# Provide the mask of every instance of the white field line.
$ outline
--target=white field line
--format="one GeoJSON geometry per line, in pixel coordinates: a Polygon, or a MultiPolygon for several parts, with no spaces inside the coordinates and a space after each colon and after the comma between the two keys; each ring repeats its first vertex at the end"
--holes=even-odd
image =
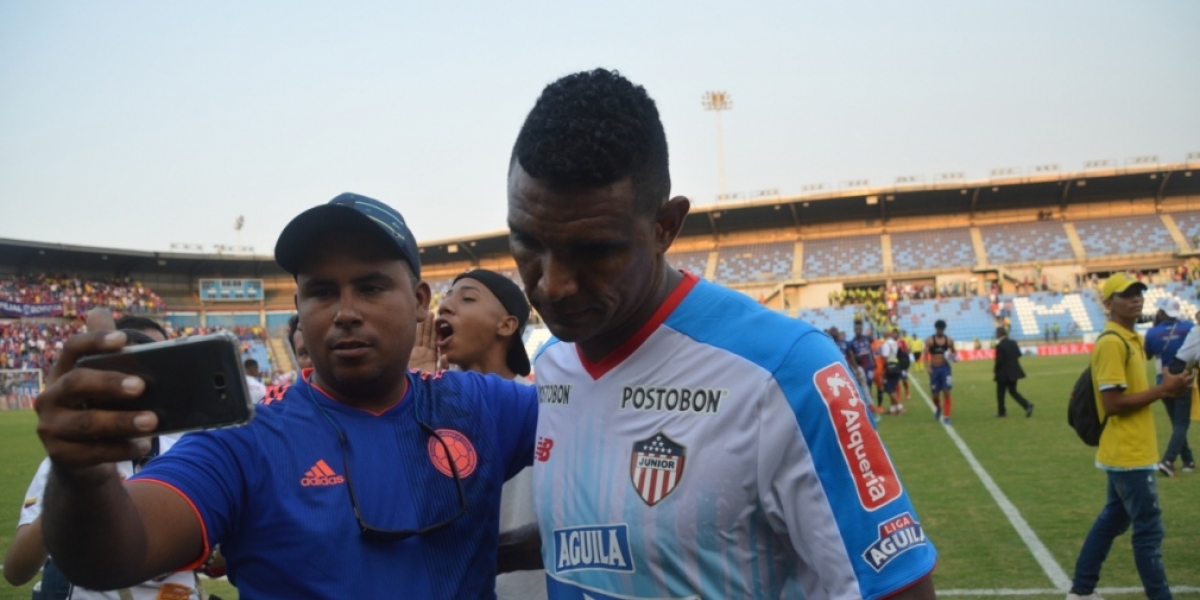
{"type": "MultiPolygon", "coordinates": [[[[1018,509],[1013,505],[975,457],[969,448],[951,425],[942,425],[946,432],[994,500],[1031,552],[1053,585],[1062,593],[1070,590],[1071,580],[1021,515],[1018,509]]],[[[925,389],[916,380],[910,379],[910,384],[917,389],[932,414],[936,409],[925,389]]]]}

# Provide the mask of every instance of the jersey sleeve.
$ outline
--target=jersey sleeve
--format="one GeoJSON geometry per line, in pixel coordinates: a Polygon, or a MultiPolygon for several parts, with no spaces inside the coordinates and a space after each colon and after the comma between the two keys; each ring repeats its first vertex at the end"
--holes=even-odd
{"type": "Polygon", "coordinates": [[[246,465],[257,464],[255,458],[259,451],[248,428],[196,432],[184,436],[168,452],[151,461],[141,472],[129,479],[129,483],[153,483],[169,487],[181,495],[192,507],[200,521],[204,538],[204,553],[221,542],[232,531],[250,487],[247,481],[250,472],[246,465]]]}
{"type": "Polygon", "coordinates": [[[18,528],[31,523],[39,517],[42,510],[44,492],[51,464],[49,458],[45,458],[39,466],[33,478],[25,495],[17,526],[18,528]]]}
{"type": "Polygon", "coordinates": [[[851,372],[831,341],[817,331],[800,336],[774,371],[776,389],[767,391],[760,423],[759,472],[760,497],[772,526],[789,540],[802,565],[802,586],[819,596],[881,598],[905,589],[933,571],[937,554],[931,542],[926,538],[919,519],[874,425],[868,406],[851,372]]]}
{"type": "Polygon", "coordinates": [[[505,480],[510,479],[526,467],[532,465],[537,421],[537,402],[536,387],[502,379],[498,377],[481,377],[487,397],[494,399],[493,408],[496,417],[498,446],[504,456],[505,480]]]}

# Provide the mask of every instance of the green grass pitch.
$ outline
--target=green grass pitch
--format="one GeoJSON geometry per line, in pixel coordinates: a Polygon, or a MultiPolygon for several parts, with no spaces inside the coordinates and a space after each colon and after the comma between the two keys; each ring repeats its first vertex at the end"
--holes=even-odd
{"type": "MultiPolygon", "coordinates": [[[[1105,497],[1105,476],[1093,466],[1094,450],[1083,445],[1065,423],[1066,403],[1071,386],[1086,362],[1086,356],[1026,357],[1022,362],[1029,377],[1020,383],[1021,392],[1036,404],[1035,416],[1027,420],[1010,398],[1009,417],[997,420],[990,361],[955,363],[953,429],[1060,568],[1070,577],[1078,550],[1105,497]]],[[[915,386],[905,415],[884,417],[880,429],[928,536],[939,549],[939,563],[934,576],[938,591],[956,591],[976,597],[996,597],[1016,591],[1021,599],[1063,598],[1030,550],[941,424],[937,424],[915,386]]],[[[1166,529],[1164,558],[1172,587],[1200,589],[1200,474],[1196,472],[1158,481],[1166,529]]],[[[34,433],[35,415],[27,411],[0,413],[0,479],[0,549],[8,548],[23,494],[43,453],[34,433]]],[[[1102,588],[1138,588],[1128,534],[1117,540],[1102,575],[1102,588]]],[[[1154,405],[1161,450],[1169,437],[1169,425],[1161,405],[1154,405]]],[[[29,585],[15,590],[0,583],[0,600],[29,598],[29,585]]],[[[226,582],[211,582],[207,587],[227,600],[237,596],[226,582]]],[[[914,381],[928,391],[927,376],[914,372],[914,381]]],[[[1189,590],[1175,595],[1193,597],[1200,595],[1189,590]]],[[[1139,593],[1124,593],[1117,597],[1139,597],[1139,593]]]]}

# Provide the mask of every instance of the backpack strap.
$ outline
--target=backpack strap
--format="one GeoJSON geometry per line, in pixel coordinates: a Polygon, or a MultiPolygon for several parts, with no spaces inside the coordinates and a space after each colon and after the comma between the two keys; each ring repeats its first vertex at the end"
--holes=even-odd
{"type": "MultiPolygon", "coordinates": [[[[1097,338],[1097,344],[1099,339],[1107,335],[1113,335],[1118,337],[1124,346],[1126,351],[1126,358],[1124,362],[1128,363],[1132,356],[1132,351],[1127,341],[1116,331],[1109,330],[1101,333],[1097,338]]],[[[1102,427],[1106,427],[1110,415],[1105,411],[1106,413],[1102,422],[1102,427]]]]}

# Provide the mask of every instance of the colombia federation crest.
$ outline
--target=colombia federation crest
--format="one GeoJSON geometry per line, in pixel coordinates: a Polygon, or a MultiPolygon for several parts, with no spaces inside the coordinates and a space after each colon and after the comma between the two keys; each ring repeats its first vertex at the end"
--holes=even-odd
{"type": "Polygon", "coordinates": [[[633,443],[631,466],[631,477],[634,488],[642,499],[650,506],[654,506],[673,491],[682,477],[686,460],[686,448],[660,432],[648,438],[633,443]]]}

